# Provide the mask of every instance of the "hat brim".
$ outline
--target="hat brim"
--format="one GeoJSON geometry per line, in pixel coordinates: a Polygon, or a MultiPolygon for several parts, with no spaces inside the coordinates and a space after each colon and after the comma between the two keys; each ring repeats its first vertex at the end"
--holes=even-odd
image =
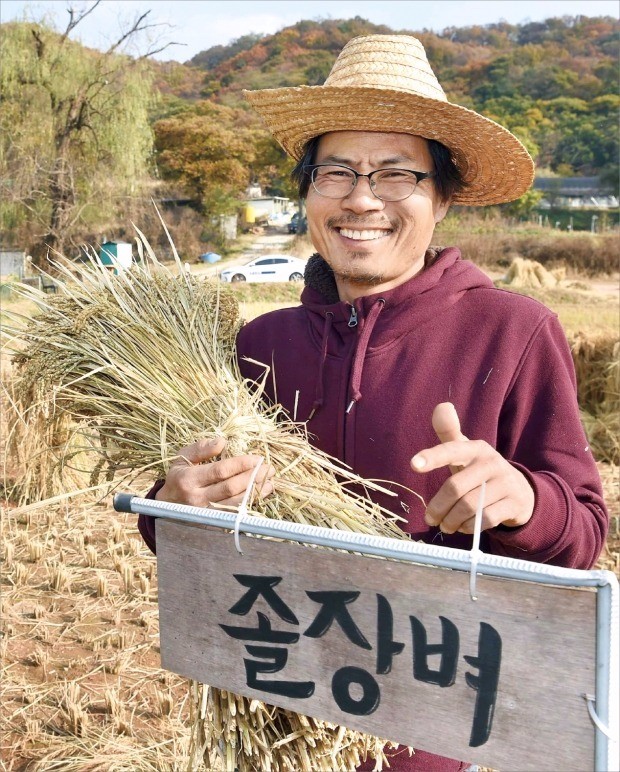
{"type": "Polygon", "coordinates": [[[304,146],[309,139],[330,132],[347,130],[406,133],[436,140],[449,148],[466,184],[466,188],[453,198],[453,203],[474,206],[504,203],[520,197],[531,186],[534,176],[534,164],[527,150],[515,136],[499,124],[459,105],[406,92],[374,87],[302,86],[243,92],[247,99],[262,117],[271,132],[287,153],[297,160],[303,155],[304,146]]]}

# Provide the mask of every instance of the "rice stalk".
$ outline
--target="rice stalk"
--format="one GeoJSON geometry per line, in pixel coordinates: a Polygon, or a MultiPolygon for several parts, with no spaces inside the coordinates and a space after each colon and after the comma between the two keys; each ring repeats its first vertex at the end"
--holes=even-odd
{"type": "MultiPolygon", "coordinates": [[[[69,264],[60,259],[56,267],[63,280],[62,293],[50,297],[34,288],[18,285],[16,291],[36,304],[39,312],[30,320],[16,318],[4,331],[6,346],[12,353],[15,376],[10,386],[8,456],[17,459],[14,488],[22,504],[68,495],[71,490],[96,487],[102,477],[109,482],[134,480],[148,470],[152,476],[164,476],[180,448],[202,438],[225,437],[227,455],[258,454],[276,469],[273,495],[253,501],[250,514],[391,537],[404,537],[394,514],[377,506],[365,494],[370,490],[385,490],[376,482],[360,479],[338,462],[310,446],[302,426],[293,423],[279,406],[266,406],[260,385],[245,382],[239,372],[233,346],[242,322],[234,294],[217,283],[197,280],[183,270],[171,271],[159,263],[145,239],[141,239],[144,260],[129,271],[114,276],[93,256],[77,276],[69,264]]],[[[193,685],[192,765],[214,763],[218,757],[225,768],[286,770],[304,767],[320,770],[350,770],[366,757],[375,758],[379,769],[385,760],[386,741],[208,687],[193,685]]],[[[124,585],[129,593],[134,578],[126,576],[124,585]]]]}

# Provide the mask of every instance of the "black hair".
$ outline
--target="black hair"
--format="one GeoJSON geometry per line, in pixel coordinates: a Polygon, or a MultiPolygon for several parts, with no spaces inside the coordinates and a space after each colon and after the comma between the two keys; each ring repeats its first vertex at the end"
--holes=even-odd
{"type": "MultiPolygon", "coordinates": [[[[467,184],[463,178],[461,171],[455,162],[449,149],[437,140],[429,139],[428,144],[429,150],[433,163],[434,173],[433,182],[441,202],[447,201],[466,188],[467,184]]],[[[306,198],[310,183],[310,177],[305,168],[314,164],[321,135],[310,139],[305,145],[303,154],[291,172],[291,178],[297,184],[300,198],[306,198]]]]}

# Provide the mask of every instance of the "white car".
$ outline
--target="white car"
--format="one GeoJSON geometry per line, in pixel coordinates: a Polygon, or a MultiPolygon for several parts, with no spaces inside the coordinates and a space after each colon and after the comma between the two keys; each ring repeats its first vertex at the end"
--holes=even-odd
{"type": "Polygon", "coordinates": [[[278,254],[270,254],[261,256],[242,266],[232,267],[222,270],[219,275],[222,281],[229,282],[273,282],[302,281],[307,262],[296,257],[278,254]]]}

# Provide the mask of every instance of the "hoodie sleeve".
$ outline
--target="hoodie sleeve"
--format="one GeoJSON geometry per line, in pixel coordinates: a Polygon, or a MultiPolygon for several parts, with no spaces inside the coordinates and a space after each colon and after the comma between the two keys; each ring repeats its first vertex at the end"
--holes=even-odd
{"type": "Polygon", "coordinates": [[[503,406],[499,430],[498,451],[526,476],[535,493],[534,512],[529,522],[518,528],[499,527],[488,532],[491,551],[498,554],[580,569],[590,569],[599,557],[607,535],[609,520],[603,497],[600,477],[580,419],[573,361],[563,329],[555,316],[549,316],[537,329],[521,359],[503,406]]]}
{"type": "MultiPolygon", "coordinates": [[[[156,537],[155,524],[156,518],[148,515],[139,514],[138,519],[138,529],[144,541],[153,554],[156,554],[156,537]]],[[[157,493],[163,486],[165,480],[158,480],[144,497],[148,499],[155,499],[157,493]]]]}

